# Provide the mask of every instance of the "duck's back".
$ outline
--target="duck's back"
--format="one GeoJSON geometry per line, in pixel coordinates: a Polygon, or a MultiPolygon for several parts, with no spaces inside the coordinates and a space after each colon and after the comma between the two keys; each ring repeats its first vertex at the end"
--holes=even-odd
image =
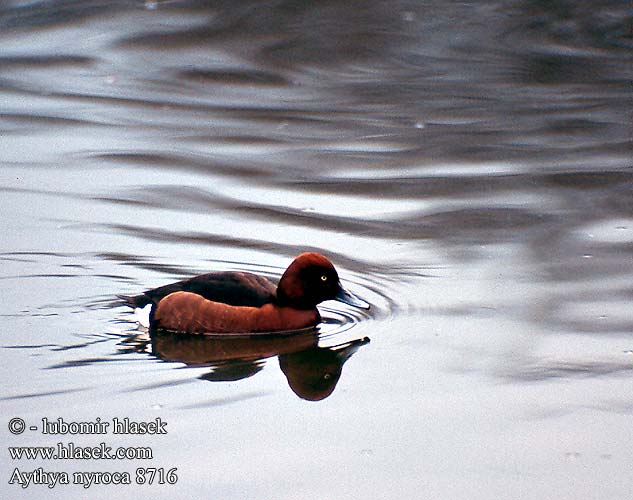
{"type": "Polygon", "coordinates": [[[205,274],[146,291],[145,293],[131,297],[125,297],[126,302],[135,307],[143,307],[151,303],[156,304],[164,297],[179,290],[197,294],[209,300],[235,306],[261,307],[265,304],[273,302],[276,290],[276,285],[266,278],[252,273],[228,271],[209,273],[205,274]]]}

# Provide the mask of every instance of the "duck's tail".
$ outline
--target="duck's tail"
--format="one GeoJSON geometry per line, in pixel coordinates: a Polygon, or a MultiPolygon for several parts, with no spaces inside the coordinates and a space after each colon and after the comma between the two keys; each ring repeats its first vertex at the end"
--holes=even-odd
{"type": "Polygon", "coordinates": [[[151,298],[145,294],[142,294],[134,296],[120,295],[116,295],[124,304],[129,306],[133,308],[143,308],[152,302],[151,298]]]}

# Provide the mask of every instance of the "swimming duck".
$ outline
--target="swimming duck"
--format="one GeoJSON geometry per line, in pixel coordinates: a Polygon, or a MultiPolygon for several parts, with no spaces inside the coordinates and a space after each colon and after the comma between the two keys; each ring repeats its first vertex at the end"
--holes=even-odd
{"type": "Polygon", "coordinates": [[[360,308],[369,309],[369,304],[344,289],[340,282],[337,271],[329,260],[319,253],[307,252],[296,257],[283,274],[277,286],[265,277],[246,272],[217,272],[204,274],[150,290],[136,296],[123,298],[133,307],[143,307],[151,303],[150,328],[190,334],[211,333],[241,333],[274,332],[296,330],[317,325],[321,318],[316,306],[326,300],[335,300],[360,308]]]}

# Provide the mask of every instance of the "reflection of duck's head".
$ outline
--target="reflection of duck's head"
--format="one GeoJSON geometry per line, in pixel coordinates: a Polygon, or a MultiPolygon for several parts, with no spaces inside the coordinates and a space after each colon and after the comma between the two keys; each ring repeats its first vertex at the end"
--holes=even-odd
{"type": "Polygon", "coordinates": [[[363,338],[337,346],[328,348],[312,347],[301,352],[279,355],[280,368],[287,378],[289,386],[300,398],[311,401],[318,401],[326,398],[333,392],[340,377],[343,365],[359,347],[369,342],[369,338],[363,338]]]}
{"type": "Polygon", "coordinates": [[[298,309],[312,309],[318,304],[326,300],[336,300],[357,307],[368,309],[370,305],[353,295],[342,287],[336,270],[330,261],[320,253],[308,252],[296,257],[281,277],[276,292],[278,305],[288,306],[298,309]]]}

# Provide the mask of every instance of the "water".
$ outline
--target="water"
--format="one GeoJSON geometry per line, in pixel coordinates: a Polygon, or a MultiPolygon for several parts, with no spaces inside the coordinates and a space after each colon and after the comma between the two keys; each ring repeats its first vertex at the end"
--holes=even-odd
{"type": "Polygon", "coordinates": [[[628,499],[632,490],[633,254],[633,171],[631,163],[632,11],[627,2],[326,2],[95,2],[4,2],[0,8],[0,163],[3,392],[0,401],[4,446],[45,446],[72,441],[78,445],[151,446],[153,460],[78,461],[12,460],[2,452],[3,487],[11,498],[86,498],[81,485],[8,485],[12,471],[128,471],[134,481],[136,467],[178,468],[176,485],[92,486],[89,493],[124,498],[313,499],[405,498],[628,499]],[[373,304],[368,315],[331,302],[321,308],[326,321],[319,329],[286,339],[188,341],[167,337],[151,340],[115,298],[210,270],[243,269],[277,278],[295,255],[309,249],[329,255],[347,287],[373,304]],[[167,435],[46,436],[34,431],[13,437],[5,427],[13,416],[37,426],[43,417],[74,422],[120,419],[167,422],[167,435]]]}

